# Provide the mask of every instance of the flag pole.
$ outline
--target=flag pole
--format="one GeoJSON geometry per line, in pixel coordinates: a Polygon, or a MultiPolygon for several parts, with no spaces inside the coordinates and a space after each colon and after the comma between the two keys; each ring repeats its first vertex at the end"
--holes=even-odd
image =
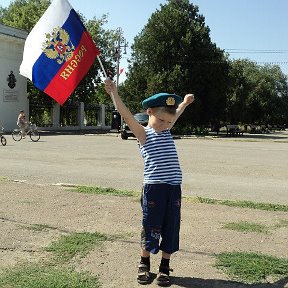
{"type": "MultiPolygon", "coordinates": [[[[97,57],[97,58],[99,62],[103,73],[105,77],[106,80],[108,77],[103,65],[101,60],[98,54],[97,57]]],[[[113,102],[114,108],[115,106],[115,110],[117,110],[117,108],[114,95],[112,91],[111,93],[111,97],[113,102]]]]}

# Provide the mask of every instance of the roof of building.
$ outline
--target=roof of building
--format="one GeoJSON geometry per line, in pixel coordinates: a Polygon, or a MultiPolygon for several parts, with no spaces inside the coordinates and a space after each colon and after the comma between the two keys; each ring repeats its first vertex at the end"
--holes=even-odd
{"type": "Polygon", "coordinates": [[[28,34],[28,32],[27,31],[12,27],[5,25],[0,23],[0,35],[3,35],[12,37],[25,40],[27,38],[28,34]]]}

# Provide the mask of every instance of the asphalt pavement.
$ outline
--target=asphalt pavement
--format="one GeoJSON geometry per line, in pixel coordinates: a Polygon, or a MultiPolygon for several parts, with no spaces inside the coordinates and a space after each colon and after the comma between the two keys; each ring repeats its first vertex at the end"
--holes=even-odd
{"type": "MultiPolygon", "coordinates": [[[[190,136],[175,140],[183,173],[183,194],[189,196],[199,196],[219,199],[246,200],[261,202],[288,204],[288,130],[264,135],[250,135],[235,137],[200,137],[190,136]]],[[[10,135],[5,135],[7,142],[7,146],[0,146],[0,177],[5,177],[11,180],[47,185],[55,184],[90,185],[140,191],[143,175],[143,162],[135,139],[122,140],[118,134],[92,134],[74,135],[70,134],[62,135],[44,133],[38,142],[33,142],[28,138],[15,142],[10,135]]]]}

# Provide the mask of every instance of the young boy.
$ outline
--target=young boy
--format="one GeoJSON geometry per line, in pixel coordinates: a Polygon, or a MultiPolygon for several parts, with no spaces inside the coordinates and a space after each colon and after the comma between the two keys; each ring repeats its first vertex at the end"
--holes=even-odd
{"type": "Polygon", "coordinates": [[[146,109],[149,119],[147,127],[144,127],[136,121],[129,110],[122,101],[118,94],[116,86],[111,79],[105,80],[105,88],[108,94],[113,94],[115,103],[118,110],[138,140],[140,151],[144,161],[144,179],[141,203],[143,215],[141,237],[141,258],[139,266],[137,279],[138,283],[145,285],[151,283],[150,266],[150,253],[156,254],[162,249],[162,257],[156,281],[159,286],[170,286],[169,272],[172,271],[169,264],[171,255],[179,249],[180,214],[181,202],[181,192],[182,174],[174,142],[172,137],[170,131],[177,119],[182,114],[186,107],[194,101],[194,94],[187,94],[182,102],[182,97],[174,94],[162,93],[153,95],[142,102],[143,109],[146,109]]]}

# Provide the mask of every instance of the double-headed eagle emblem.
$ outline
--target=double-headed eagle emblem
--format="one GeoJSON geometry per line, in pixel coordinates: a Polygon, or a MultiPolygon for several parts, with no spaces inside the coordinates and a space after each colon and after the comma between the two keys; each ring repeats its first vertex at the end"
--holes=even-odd
{"type": "Polygon", "coordinates": [[[169,106],[174,106],[175,105],[175,101],[174,97],[168,97],[166,100],[166,105],[169,106]]]}
{"type": "Polygon", "coordinates": [[[59,27],[53,29],[52,33],[47,33],[45,34],[46,40],[42,45],[42,49],[47,57],[50,59],[57,59],[57,63],[62,64],[65,60],[65,62],[71,59],[75,50],[75,48],[73,44],[70,39],[69,35],[63,28],[59,27]]]}

